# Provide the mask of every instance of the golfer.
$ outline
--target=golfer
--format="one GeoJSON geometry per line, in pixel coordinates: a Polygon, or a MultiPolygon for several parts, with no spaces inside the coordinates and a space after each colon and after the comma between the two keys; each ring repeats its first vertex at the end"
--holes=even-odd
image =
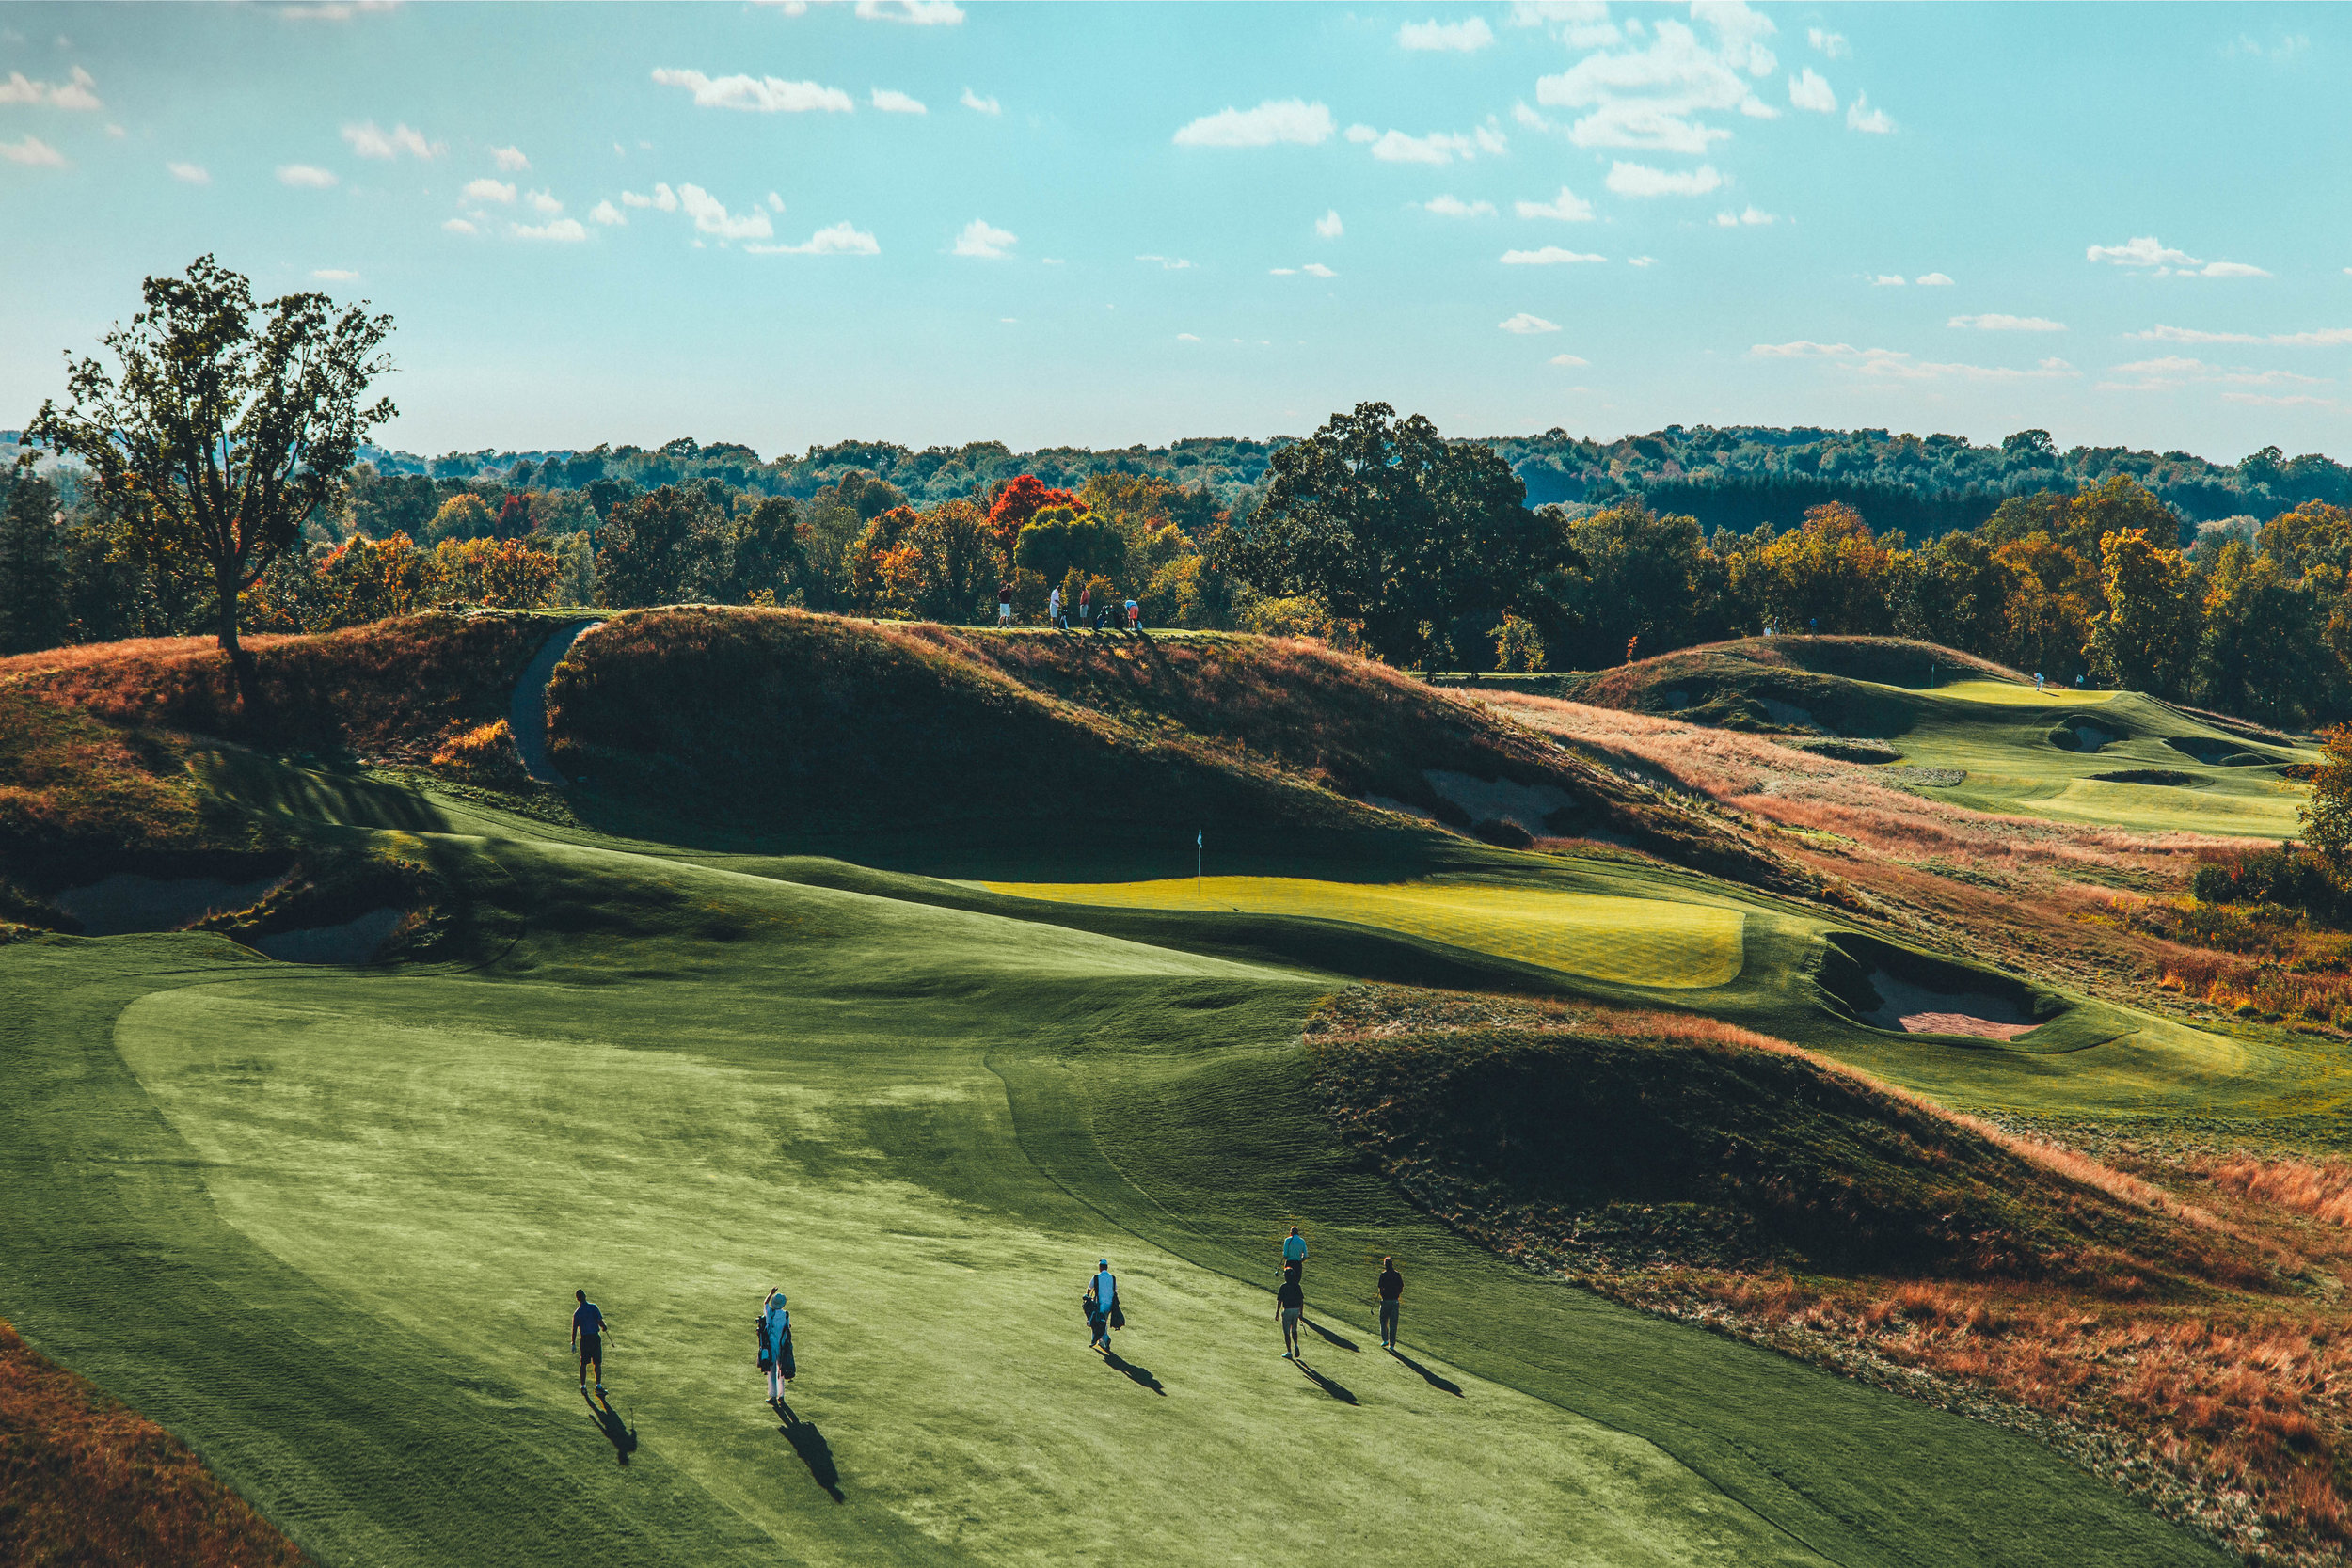
{"type": "Polygon", "coordinates": [[[1130,633],[1138,633],[1140,629],[1140,608],[1137,600],[1130,596],[1124,603],[1125,615],[1127,626],[1130,633]]]}
{"type": "Polygon", "coordinates": [[[1276,1292],[1278,1312],[1286,1346],[1282,1358],[1297,1360],[1299,1346],[1299,1325],[1304,1308],[1303,1289],[1298,1272],[1295,1269],[1286,1272],[1283,1282],[1276,1292]]]}
{"type": "Polygon", "coordinates": [[[771,1290],[762,1307],[762,1322],[765,1363],[769,1375],[769,1399],[771,1403],[783,1400],[784,1385],[796,1376],[791,1326],[785,1294],[779,1287],[771,1290]]]}
{"type": "Polygon", "coordinates": [[[1049,591],[1048,609],[1048,625],[1064,630],[1068,629],[1062,614],[1062,597],[1060,586],[1057,584],[1049,591]]]}
{"type": "Polygon", "coordinates": [[[998,603],[998,620],[1000,626],[1009,626],[1012,622],[1013,613],[1012,599],[1012,586],[1009,580],[1000,581],[997,599],[998,603]]]}
{"type": "Polygon", "coordinates": [[[1401,1275],[1395,1268],[1392,1257],[1383,1257],[1383,1270],[1377,1280],[1380,1334],[1383,1348],[1393,1351],[1396,1344],[1400,1303],[1404,1283],[1401,1275]]]}
{"type": "Polygon", "coordinates": [[[576,1290],[577,1308],[572,1316],[571,1338],[579,1352],[580,1383],[583,1394],[589,1389],[593,1367],[595,1391],[600,1395],[604,1392],[601,1381],[601,1339],[607,1325],[599,1307],[589,1302],[583,1290],[576,1290]]]}
{"type": "Polygon", "coordinates": [[[1078,600],[1079,625],[1080,629],[1087,629],[1090,624],[1091,607],[1091,590],[1090,583],[1082,586],[1078,600]]]}
{"type": "Polygon", "coordinates": [[[1303,1275],[1303,1266],[1308,1255],[1308,1245],[1297,1227],[1294,1226],[1280,1246],[1285,1267],[1303,1275]]]}
{"type": "Polygon", "coordinates": [[[1093,1333],[1092,1346],[1109,1353],[1113,1312],[1117,1306],[1117,1284],[1106,1259],[1099,1260],[1097,1272],[1089,1286],[1089,1318],[1093,1333]]]}

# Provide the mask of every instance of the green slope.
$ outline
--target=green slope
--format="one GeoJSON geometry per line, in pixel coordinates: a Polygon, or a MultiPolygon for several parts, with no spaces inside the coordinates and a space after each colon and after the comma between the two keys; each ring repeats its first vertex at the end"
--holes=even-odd
{"type": "Polygon", "coordinates": [[[1092,911],[1186,938],[1154,944],[952,903],[1047,908],[930,883],[924,902],[518,836],[438,841],[530,917],[487,968],[368,974],[266,964],[209,937],[124,938],[0,948],[0,1132],[13,1201],[0,1208],[0,1302],[32,1342],[189,1437],[222,1475],[330,1563],[1097,1561],[1184,1562],[1279,1554],[1307,1560],[2121,1564],[2218,1560],[2026,1441],[1545,1283],[1463,1243],[1406,1206],[1343,1151],[1303,1093],[1295,1028],[1324,982],[1299,969],[1179,948],[1476,957],[1315,920],[1092,911]],[[572,1286],[586,1285],[614,1321],[609,1382],[635,1447],[626,1466],[574,1387],[562,1339],[572,1286]],[[760,1404],[744,1322],[770,1283],[792,1293],[805,1369],[789,1433],[760,1404]],[[1312,1375],[1281,1361],[1267,1293],[1272,1239],[1295,1220],[1314,1237],[1312,1375]],[[1087,1267],[1107,1254],[1132,1293],[1122,1371],[1089,1355],[1073,1301],[1087,1267]],[[1412,1276],[1404,1362],[1377,1355],[1359,1293],[1379,1251],[1399,1253],[1412,1276]]]}

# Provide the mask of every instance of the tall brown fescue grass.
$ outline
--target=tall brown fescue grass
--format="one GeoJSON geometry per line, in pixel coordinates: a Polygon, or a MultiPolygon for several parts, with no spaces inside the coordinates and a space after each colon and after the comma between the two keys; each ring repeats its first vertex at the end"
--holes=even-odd
{"type": "Polygon", "coordinates": [[[208,1470],[184,1444],[27,1348],[9,1324],[0,1323],[0,1563],[83,1568],[299,1568],[310,1560],[208,1470]]]}

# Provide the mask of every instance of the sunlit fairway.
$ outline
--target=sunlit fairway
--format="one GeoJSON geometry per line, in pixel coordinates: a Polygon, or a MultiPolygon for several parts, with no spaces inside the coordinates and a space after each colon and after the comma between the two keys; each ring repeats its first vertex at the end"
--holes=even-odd
{"type": "Polygon", "coordinates": [[[2079,691],[2053,684],[2039,691],[2029,685],[1981,679],[1971,679],[1940,684],[1932,689],[1937,697],[1972,703],[2014,706],[2040,706],[2094,705],[2105,704],[2122,693],[2109,690],[2079,691]]]}
{"type": "Polygon", "coordinates": [[[1295,878],[1218,877],[1118,883],[988,883],[993,891],[1024,897],[1102,906],[1286,914],[1344,921],[1391,929],[1592,978],[1656,988],[1708,988],[1732,980],[1741,968],[1743,915],[1739,910],[1708,905],[1536,889],[1442,883],[1367,884],[1295,878]]]}

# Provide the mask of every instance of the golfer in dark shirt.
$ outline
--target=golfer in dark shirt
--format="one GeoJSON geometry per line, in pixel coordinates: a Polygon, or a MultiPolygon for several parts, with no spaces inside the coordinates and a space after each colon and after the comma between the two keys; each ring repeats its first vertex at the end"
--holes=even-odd
{"type": "Polygon", "coordinates": [[[578,1348],[580,1360],[580,1377],[583,1393],[590,1386],[590,1369],[595,1368],[595,1390],[600,1395],[604,1392],[601,1382],[601,1338],[607,1325],[600,1309],[587,1300],[583,1289],[575,1291],[578,1306],[572,1317],[571,1337],[578,1348]]]}
{"type": "Polygon", "coordinates": [[[1377,1286],[1379,1301],[1379,1326],[1383,1348],[1394,1351],[1396,1342],[1400,1301],[1404,1283],[1401,1275],[1395,1268],[1392,1258],[1383,1257],[1383,1273],[1378,1277],[1377,1286]]]}
{"type": "Polygon", "coordinates": [[[1282,1358],[1297,1358],[1299,1344],[1299,1325],[1304,1307],[1303,1290],[1297,1271],[1289,1271],[1277,1292],[1278,1316],[1281,1324],[1286,1348],[1282,1358]]]}

